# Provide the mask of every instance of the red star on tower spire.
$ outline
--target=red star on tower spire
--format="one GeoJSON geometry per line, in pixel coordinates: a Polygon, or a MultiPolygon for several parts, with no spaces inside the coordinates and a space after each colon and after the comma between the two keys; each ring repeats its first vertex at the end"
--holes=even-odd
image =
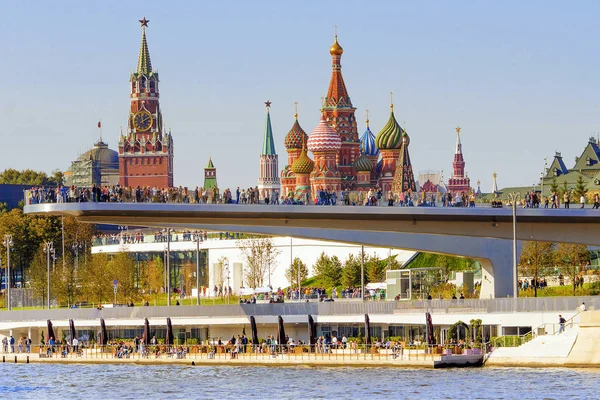
{"type": "Polygon", "coordinates": [[[141,27],[147,27],[149,22],[151,21],[149,20],[147,20],[144,15],[143,19],[139,20],[140,24],[141,22],[141,27]]]}

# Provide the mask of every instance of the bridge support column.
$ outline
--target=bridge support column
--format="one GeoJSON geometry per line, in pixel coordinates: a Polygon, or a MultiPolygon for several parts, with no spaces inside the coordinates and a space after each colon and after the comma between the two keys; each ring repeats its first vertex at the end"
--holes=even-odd
{"type": "MultiPolygon", "coordinates": [[[[504,240],[493,240],[494,245],[488,247],[487,251],[489,254],[489,258],[476,258],[480,263],[482,267],[482,276],[480,294],[480,298],[485,299],[494,298],[513,297],[516,286],[513,269],[512,241],[504,240]]],[[[518,242],[518,256],[520,255],[521,249],[521,242],[518,242]]]]}

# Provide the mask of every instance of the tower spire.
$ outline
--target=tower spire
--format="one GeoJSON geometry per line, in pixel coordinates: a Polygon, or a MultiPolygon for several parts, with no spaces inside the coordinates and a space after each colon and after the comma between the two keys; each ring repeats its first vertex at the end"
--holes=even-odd
{"type": "Polygon", "coordinates": [[[265,130],[264,136],[263,147],[261,155],[274,155],[276,154],[273,136],[271,123],[270,114],[269,109],[270,111],[271,102],[267,100],[265,103],[267,111],[265,130]]]}
{"type": "Polygon", "coordinates": [[[369,111],[370,110],[366,109],[366,125],[368,129],[369,127],[369,111]]]}
{"type": "Polygon", "coordinates": [[[142,30],[142,38],[138,60],[137,73],[139,74],[148,75],[152,72],[152,68],[150,56],[146,38],[145,31],[150,21],[143,17],[143,19],[139,20],[142,30]]]}
{"type": "Polygon", "coordinates": [[[296,100],[294,103],[294,108],[295,112],[294,116],[297,121],[298,119],[298,103],[296,100]]]}
{"type": "Polygon", "coordinates": [[[460,139],[460,135],[461,127],[456,127],[455,129],[457,134],[456,149],[455,154],[462,154],[462,147],[460,139]]]}

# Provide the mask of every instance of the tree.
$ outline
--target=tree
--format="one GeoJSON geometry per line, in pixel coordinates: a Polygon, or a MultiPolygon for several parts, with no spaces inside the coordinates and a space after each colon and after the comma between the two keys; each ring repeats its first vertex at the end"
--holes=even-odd
{"type": "Polygon", "coordinates": [[[153,294],[156,296],[160,291],[164,284],[164,265],[162,257],[155,257],[155,258],[145,263],[143,268],[142,279],[142,287],[145,292],[151,295],[153,294]]]}
{"type": "Polygon", "coordinates": [[[40,246],[31,263],[29,269],[29,286],[33,291],[34,295],[41,298],[43,308],[46,304],[48,279],[47,272],[47,257],[42,247],[40,246]]]}
{"type": "Polygon", "coordinates": [[[558,266],[561,273],[569,278],[573,286],[573,294],[575,295],[577,285],[576,284],[576,279],[590,261],[590,254],[586,245],[577,244],[559,243],[555,253],[555,261],[558,266]]]}
{"type": "Polygon", "coordinates": [[[64,257],[64,261],[62,258],[57,261],[55,270],[52,274],[51,282],[52,284],[51,291],[51,295],[56,298],[58,303],[71,305],[76,303],[82,293],[79,278],[80,274],[76,267],[74,258],[68,251],[64,257]]]}
{"type": "Polygon", "coordinates": [[[225,277],[225,272],[226,267],[229,263],[229,259],[227,257],[223,256],[219,258],[215,267],[215,272],[214,270],[215,278],[214,276],[215,284],[218,286],[224,285],[225,277]]]}
{"type": "Polygon", "coordinates": [[[290,266],[287,271],[287,277],[291,287],[300,287],[302,281],[307,279],[308,275],[308,269],[306,265],[302,261],[300,258],[296,257],[290,266]]]}
{"type": "Polygon", "coordinates": [[[559,192],[559,188],[558,184],[556,180],[556,178],[553,178],[551,183],[550,188],[551,193],[555,193],[558,194],[559,192]]]}
{"type": "Polygon", "coordinates": [[[276,260],[280,252],[274,245],[273,240],[269,237],[259,237],[261,236],[237,241],[237,244],[241,251],[246,262],[245,275],[245,279],[248,287],[253,288],[262,287],[266,283],[271,286],[271,279],[276,267],[276,260]]]}
{"type": "Polygon", "coordinates": [[[46,186],[54,185],[55,186],[63,183],[63,173],[57,170],[52,172],[52,176],[48,177],[46,173],[29,169],[23,170],[21,171],[10,168],[0,172],[0,184],[19,184],[23,185],[46,186]]]}
{"type": "Polygon", "coordinates": [[[187,296],[192,294],[192,289],[195,285],[196,281],[195,272],[196,274],[196,266],[189,261],[184,264],[180,272],[183,276],[183,289],[187,296]]]}
{"type": "MultiPolygon", "coordinates": [[[[520,257],[519,268],[523,276],[530,277],[537,283],[538,278],[547,276],[553,265],[554,257],[555,244],[548,242],[526,241],[523,246],[520,257]]],[[[534,296],[537,297],[537,285],[534,285],[534,296]]]]}
{"type": "Polygon", "coordinates": [[[566,180],[564,181],[563,182],[563,186],[560,190],[560,195],[563,196],[563,199],[562,199],[564,202],[564,196],[566,193],[569,197],[571,196],[571,192],[569,188],[568,187],[566,180]]]}
{"type": "Polygon", "coordinates": [[[586,185],[581,174],[578,178],[576,184],[574,191],[574,192],[578,199],[582,196],[585,196],[588,190],[586,189],[586,185]]]}
{"type": "Polygon", "coordinates": [[[361,287],[361,254],[357,258],[354,254],[350,254],[344,263],[342,271],[341,282],[343,286],[350,287],[361,287]]]}
{"type": "Polygon", "coordinates": [[[318,277],[322,282],[324,286],[328,287],[339,286],[342,274],[342,265],[339,259],[335,256],[331,257],[327,256],[323,251],[316,261],[313,267],[313,271],[316,277],[318,277]]]}
{"type": "Polygon", "coordinates": [[[94,254],[86,264],[85,268],[81,269],[82,278],[81,280],[84,297],[89,301],[94,302],[103,303],[109,300],[112,301],[113,287],[113,275],[110,269],[110,260],[108,255],[104,254],[94,254]]]}
{"type": "Polygon", "coordinates": [[[123,252],[119,252],[113,256],[108,266],[109,273],[111,277],[110,281],[118,280],[118,286],[117,299],[124,303],[138,299],[139,292],[136,286],[135,273],[136,264],[134,259],[127,253],[123,252]]]}
{"type": "Polygon", "coordinates": [[[385,281],[386,277],[386,271],[390,270],[401,269],[401,264],[397,260],[395,255],[380,259],[376,254],[366,257],[365,262],[365,270],[368,278],[368,282],[381,282],[385,281]]]}

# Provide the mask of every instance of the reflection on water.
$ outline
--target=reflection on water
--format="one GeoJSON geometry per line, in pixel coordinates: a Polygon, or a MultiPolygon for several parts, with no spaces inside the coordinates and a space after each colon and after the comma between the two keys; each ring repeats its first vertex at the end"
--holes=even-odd
{"type": "Polygon", "coordinates": [[[462,398],[501,399],[525,398],[529,399],[596,398],[600,387],[597,377],[599,371],[590,369],[494,368],[433,370],[428,369],[371,368],[258,367],[195,366],[162,365],[158,366],[63,364],[0,364],[0,399],[88,398],[117,399],[237,399],[371,399],[375,398],[398,399],[462,398]]]}

